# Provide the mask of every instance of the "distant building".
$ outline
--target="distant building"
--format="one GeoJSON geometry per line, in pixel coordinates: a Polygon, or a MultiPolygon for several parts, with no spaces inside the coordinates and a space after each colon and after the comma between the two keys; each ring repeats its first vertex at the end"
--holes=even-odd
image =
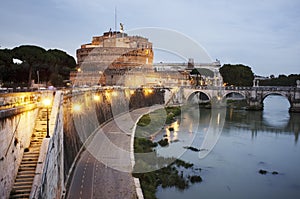
{"type": "Polygon", "coordinates": [[[152,43],[147,40],[149,39],[138,36],[129,36],[125,33],[122,33],[118,31],[105,32],[102,36],[94,36],[91,43],[81,45],[81,49],[77,49],[76,55],[77,53],[78,70],[71,73],[70,76],[71,81],[77,86],[87,85],[88,86],[100,84],[103,85],[115,85],[122,84],[122,76],[124,76],[125,72],[135,68],[142,68],[146,70],[152,70],[153,56],[152,43]]]}
{"type": "MultiPolygon", "coordinates": [[[[219,69],[221,66],[219,59],[214,62],[210,63],[194,63],[194,60],[190,57],[187,63],[156,63],[153,65],[154,71],[161,75],[165,79],[170,79],[170,77],[174,77],[178,79],[180,83],[181,86],[186,85],[212,86],[222,86],[223,84],[223,80],[221,74],[219,73],[219,69]],[[200,76],[199,80],[195,80],[197,79],[196,75],[189,74],[194,70],[198,71],[200,76]],[[199,82],[197,84],[196,81],[197,81],[199,82]]],[[[173,82],[172,85],[174,84],[173,82]]]]}

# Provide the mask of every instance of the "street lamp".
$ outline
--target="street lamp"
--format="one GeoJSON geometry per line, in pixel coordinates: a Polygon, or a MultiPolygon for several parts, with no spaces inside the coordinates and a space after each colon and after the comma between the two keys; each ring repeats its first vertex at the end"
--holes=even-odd
{"type": "Polygon", "coordinates": [[[50,138],[49,131],[49,108],[51,104],[51,100],[49,98],[45,98],[43,101],[44,106],[47,108],[47,131],[46,138],[50,138]]]}
{"type": "Polygon", "coordinates": [[[73,104],[72,110],[74,111],[72,112],[79,113],[81,112],[81,105],[76,103],[77,104],[73,104]]]}
{"type": "Polygon", "coordinates": [[[100,95],[95,94],[93,98],[95,101],[100,101],[100,95]]]}

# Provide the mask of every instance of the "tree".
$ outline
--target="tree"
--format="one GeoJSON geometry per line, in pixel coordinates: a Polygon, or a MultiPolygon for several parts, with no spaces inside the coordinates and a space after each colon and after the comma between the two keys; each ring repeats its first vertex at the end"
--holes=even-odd
{"type": "Polygon", "coordinates": [[[252,86],[254,78],[254,74],[249,66],[247,66],[240,64],[234,65],[228,64],[224,64],[220,69],[219,71],[221,74],[223,78],[223,82],[227,84],[227,85],[242,86],[252,86]]]}
{"type": "Polygon", "coordinates": [[[9,86],[14,86],[12,87],[23,85],[23,82],[27,82],[28,87],[30,87],[33,79],[37,79],[37,70],[39,74],[39,80],[43,82],[47,82],[51,81],[51,84],[55,86],[60,86],[63,84],[63,80],[69,79],[69,75],[70,71],[76,67],[76,63],[74,58],[63,51],[55,49],[53,50],[46,50],[42,48],[37,46],[27,45],[22,45],[24,46],[17,47],[11,50],[9,49],[0,49],[0,81],[6,82],[9,86]],[[13,58],[17,58],[23,62],[22,64],[13,64],[13,58]],[[12,85],[12,81],[14,84],[12,85]]]}
{"type": "Polygon", "coordinates": [[[48,56],[50,57],[50,61],[49,63],[52,67],[51,66],[52,71],[50,71],[60,75],[64,79],[69,79],[69,77],[70,71],[76,67],[76,62],[74,58],[66,53],[66,52],[56,49],[53,50],[51,49],[47,51],[48,56]]]}
{"type": "Polygon", "coordinates": [[[46,50],[40,47],[36,46],[26,45],[22,45],[24,46],[17,47],[12,50],[14,58],[16,58],[24,62],[22,63],[28,65],[28,88],[31,87],[32,78],[32,74],[34,70],[34,67],[36,67],[43,64],[45,60],[45,56],[46,50]]]}
{"type": "Polygon", "coordinates": [[[0,49],[0,80],[4,82],[10,79],[10,80],[12,79],[8,77],[9,73],[8,69],[12,64],[13,66],[13,58],[10,50],[6,49],[0,49]]]}
{"type": "Polygon", "coordinates": [[[299,80],[300,80],[300,74],[291,74],[287,76],[282,74],[277,77],[269,78],[271,79],[262,80],[260,81],[260,85],[263,86],[296,86],[296,81],[299,80]]]}

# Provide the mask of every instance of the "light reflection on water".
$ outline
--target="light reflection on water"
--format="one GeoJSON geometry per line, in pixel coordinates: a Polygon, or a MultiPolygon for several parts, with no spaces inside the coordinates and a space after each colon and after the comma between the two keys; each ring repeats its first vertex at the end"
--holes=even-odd
{"type": "MultiPolygon", "coordinates": [[[[179,154],[181,159],[194,163],[195,166],[203,169],[200,174],[203,179],[202,183],[193,185],[188,189],[184,191],[180,191],[173,188],[164,189],[160,188],[156,194],[159,199],[173,198],[171,199],[188,198],[244,198],[275,198],[300,198],[300,147],[298,141],[298,137],[300,129],[300,114],[292,114],[288,113],[289,104],[285,99],[279,96],[268,96],[264,102],[264,111],[251,111],[227,110],[226,119],[221,137],[211,153],[205,159],[199,159],[198,153],[190,150],[184,150],[184,146],[200,147],[205,137],[205,133],[209,127],[209,123],[211,114],[211,110],[200,110],[199,125],[197,129],[190,126],[193,115],[198,115],[192,111],[199,111],[193,108],[184,113],[176,131],[170,133],[174,137],[174,133],[176,132],[176,138],[180,141],[170,143],[169,147],[157,149],[158,154],[162,156],[175,156],[179,154]],[[261,168],[268,171],[267,175],[262,175],[258,173],[261,168]],[[280,173],[277,175],[272,175],[273,170],[280,173]]],[[[164,132],[155,139],[159,139],[163,136],[164,132]]]]}

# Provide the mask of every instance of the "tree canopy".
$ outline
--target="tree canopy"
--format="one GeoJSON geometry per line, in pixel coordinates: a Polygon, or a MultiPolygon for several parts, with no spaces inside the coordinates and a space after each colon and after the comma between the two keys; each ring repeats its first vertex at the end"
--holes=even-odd
{"type": "Polygon", "coordinates": [[[223,82],[227,84],[227,85],[240,86],[253,86],[254,74],[249,66],[247,66],[240,64],[234,65],[228,64],[224,64],[219,70],[223,78],[223,82]]]}
{"type": "Polygon", "coordinates": [[[74,58],[63,51],[55,49],[46,50],[40,47],[31,45],[23,45],[12,49],[0,49],[0,81],[5,84],[11,86],[23,86],[25,85],[30,86],[33,79],[36,83],[40,82],[44,82],[49,83],[55,86],[63,86],[63,80],[69,79],[69,75],[70,71],[76,67],[76,63],[74,58]],[[14,63],[13,59],[17,59],[21,61],[21,63],[14,63]]]}
{"type": "Polygon", "coordinates": [[[260,80],[259,85],[262,86],[296,86],[296,81],[299,80],[300,80],[300,74],[291,74],[287,76],[282,74],[277,77],[276,77],[273,75],[271,75],[269,79],[264,80],[260,80]]]}

